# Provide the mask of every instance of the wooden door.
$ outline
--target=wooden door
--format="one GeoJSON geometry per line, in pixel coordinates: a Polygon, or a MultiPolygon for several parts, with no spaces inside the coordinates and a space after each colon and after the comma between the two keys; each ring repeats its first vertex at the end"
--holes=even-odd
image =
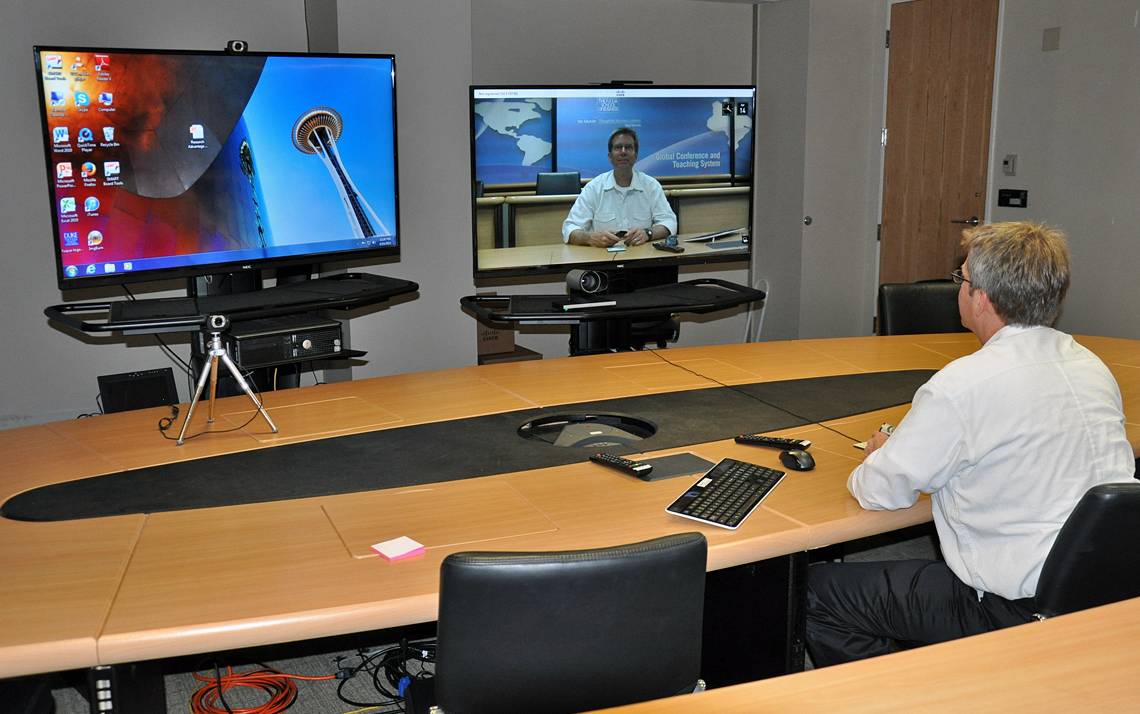
{"type": "Polygon", "coordinates": [[[944,277],[960,263],[960,233],[972,217],[984,222],[998,0],[912,0],[891,5],[883,195],[879,283],[904,282],[944,277]]]}

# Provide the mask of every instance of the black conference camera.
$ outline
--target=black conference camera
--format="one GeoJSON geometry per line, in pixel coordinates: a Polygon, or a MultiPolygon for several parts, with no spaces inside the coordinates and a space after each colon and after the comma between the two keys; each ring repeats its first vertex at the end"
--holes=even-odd
{"type": "Polygon", "coordinates": [[[229,53],[234,54],[242,54],[247,52],[249,48],[248,42],[244,40],[231,40],[226,43],[225,51],[229,53]]]}
{"type": "Polygon", "coordinates": [[[229,327],[230,321],[226,316],[217,314],[207,316],[207,326],[212,331],[224,331],[229,327]]]}
{"type": "Polygon", "coordinates": [[[566,277],[567,290],[571,294],[596,294],[607,289],[609,284],[608,275],[604,272],[593,270],[575,269],[567,272],[566,277]]]}

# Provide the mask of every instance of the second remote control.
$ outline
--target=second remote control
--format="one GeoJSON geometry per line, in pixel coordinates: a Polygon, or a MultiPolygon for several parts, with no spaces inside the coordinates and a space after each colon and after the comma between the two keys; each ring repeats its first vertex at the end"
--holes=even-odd
{"type": "Polygon", "coordinates": [[[735,437],[736,443],[779,449],[800,449],[805,450],[811,447],[811,440],[785,438],[766,436],[758,434],[750,434],[735,437]]]}
{"type": "Polygon", "coordinates": [[[602,452],[591,455],[589,459],[596,463],[613,468],[643,479],[647,478],[652,471],[652,464],[635,461],[611,454],[602,452]]]}

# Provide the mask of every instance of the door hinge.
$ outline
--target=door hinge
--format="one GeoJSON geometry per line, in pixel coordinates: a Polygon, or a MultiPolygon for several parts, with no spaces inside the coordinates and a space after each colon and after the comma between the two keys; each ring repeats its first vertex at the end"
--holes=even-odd
{"type": "Polygon", "coordinates": [[[882,229],[882,225],[878,223],[877,228],[876,241],[881,242],[882,229]]]}
{"type": "Polygon", "coordinates": [[[885,126],[881,131],[881,144],[884,148],[887,144],[888,138],[888,130],[885,126]]]}
{"type": "Polygon", "coordinates": [[[888,28],[885,33],[885,47],[889,49],[890,47],[890,31],[888,28]]]}

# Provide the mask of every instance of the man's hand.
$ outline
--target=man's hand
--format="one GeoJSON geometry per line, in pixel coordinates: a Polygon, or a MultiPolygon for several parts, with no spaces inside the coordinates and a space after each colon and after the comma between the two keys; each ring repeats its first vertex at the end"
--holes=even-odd
{"type": "Polygon", "coordinates": [[[647,242],[651,239],[646,229],[638,228],[629,231],[625,238],[627,245],[634,246],[643,244],[647,242]]]}
{"type": "Polygon", "coordinates": [[[890,435],[882,431],[877,431],[866,441],[865,454],[865,458],[876,450],[884,445],[890,436],[890,435]]]}
{"type": "Polygon", "coordinates": [[[609,231],[587,232],[583,231],[577,232],[571,235],[572,241],[580,245],[596,247],[608,247],[621,241],[623,239],[609,231]]]}

